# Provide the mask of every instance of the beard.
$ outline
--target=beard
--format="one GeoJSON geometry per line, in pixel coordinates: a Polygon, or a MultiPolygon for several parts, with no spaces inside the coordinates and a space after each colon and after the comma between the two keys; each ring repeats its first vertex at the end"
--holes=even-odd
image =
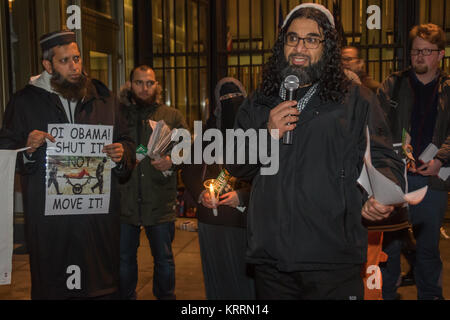
{"type": "Polygon", "coordinates": [[[156,94],[153,95],[146,99],[143,99],[137,96],[133,90],[130,91],[132,99],[135,101],[138,106],[143,107],[150,107],[154,105],[156,101],[156,94]]]}
{"type": "Polygon", "coordinates": [[[414,68],[415,73],[420,75],[428,73],[429,69],[427,65],[415,65],[414,68]]]}
{"type": "MultiPolygon", "coordinates": [[[[282,69],[281,74],[283,79],[289,75],[294,75],[298,77],[300,87],[305,85],[312,84],[320,80],[324,67],[324,59],[322,58],[317,62],[308,66],[302,66],[290,65],[289,62],[286,62],[286,66],[282,69]]],[[[300,54],[291,54],[289,57],[289,61],[291,57],[298,56],[309,60],[310,62],[310,57],[300,54]]]]}
{"type": "Polygon", "coordinates": [[[58,72],[55,70],[50,81],[53,88],[56,92],[66,99],[70,101],[79,101],[85,97],[86,93],[86,89],[87,77],[82,73],[79,78],[76,82],[71,82],[66,79],[58,72]]]}

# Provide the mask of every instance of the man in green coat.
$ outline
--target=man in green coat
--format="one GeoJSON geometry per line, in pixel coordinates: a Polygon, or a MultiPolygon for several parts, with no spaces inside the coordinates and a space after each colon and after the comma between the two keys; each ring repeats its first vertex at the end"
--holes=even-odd
{"type": "MultiPolygon", "coordinates": [[[[136,299],[136,288],[138,275],[137,256],[141,227],[145,230],[154,260],[153,293],[157,299],[175,299],[175,268],[172,250],[172,244],[175,229],[176,175],[173,169],[173,164],[169,155],[164,153],[159,160],[152,160],[147,156],[137,164],[132,176],[123,186],[121,194],[122,200],[120,262],[120,291],[122,299],[136,299]]],[[[157,121],[163,120],[171,128],[187,128],[187,124],[181,112],[174,108],[167,107],[161,103],[161,88],[156,79],[154,71],[149,66],[139,66],[132,71],[130,77],[131,87],[122,90],[120,99],[130,132],[130,136],[136,141],[136,145],[146,146],[153,131],[148,120],[157,121]]]]}

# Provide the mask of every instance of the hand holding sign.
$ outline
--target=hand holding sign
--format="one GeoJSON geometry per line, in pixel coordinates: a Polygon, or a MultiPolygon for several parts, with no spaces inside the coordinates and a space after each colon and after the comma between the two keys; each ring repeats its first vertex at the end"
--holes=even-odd
{"type": "Polygon", "coordinates": [[[124,149],[122,144],[120,143],[116,143],[105,146],[102,151],[102,152],[107,154],[111,159],[113,162],[118,163],[122,160],[124,152],[124,149]]]}
{"type": "Polygon", "coordinates": [[[46,140],[47,139],[54,143],[55,142],[55,138],[51,135],[48,133],[41,131],[37,130],[33,130],[29,135],[27,141],[26,147],[30,148],[26,151],[26,152],[30,154],[34,152],[40,147],[45,144],[46,140]]]}

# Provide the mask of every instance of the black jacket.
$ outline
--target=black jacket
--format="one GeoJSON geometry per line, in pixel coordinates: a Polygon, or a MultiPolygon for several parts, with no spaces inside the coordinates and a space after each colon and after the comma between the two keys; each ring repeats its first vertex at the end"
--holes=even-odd
{"type": "MultiPolygon", "coordinates": [[[[411,115],[414,102],[414,95],[408,75],[411,69],[393,74],[385,80],[378,92],[378,96],[389,123],[391,130],[394,143],[402,143],[402,134],[403,128],[410,132],[411,126],[411,115]]],[[[448,167],[450,158],[450,77],[442,72],[439,77],[438,100],[438,112],[432,142],[439,150],[436,156],[443,164],[443,167],[448,167]]],[[[433,189],[450,191],[450,177],[445,182],[437,177],[429,177],[429,186],[433,189]]]]}
{"type": "MultiPolygon", "coordinates": [[[[119,233],[120,229],[119,216],[120,205],[118,200],[117,185],[118,176],[128,176],[135,163],[135,144],[126,134],[126,125],[120,117],[118,101],[101,82],[94,80],[88,82],[88,90],[85,99],[77,105],[75,116],[75,124],[114,125],[113,141],[122,143],[125,151],[121,170],[113,168],[111,178],[111,190],[110,211],[103,214],[64,216],[45,216],[45,173],[46,144],[39,148],[30,159],[36,162],[24,164],[22,153],[17,156],[20,167],[26,227],[26,238],[30,256],[33,299],[63,299],[106,295],[117,291],[119,283],[119,233]],[[81,273],[81,289],[69,290],[66,283],[69,276],[68,267],[72,265],[79,265],[81,273]]],[[[25,146],[30,132],[36,130],[47,132],[49,123],[69,123],[59,97],[55,94],[33,85],[28,85],[13,96],[7,107],[3,127],[0,133],[0,149],[17,149],[25,146]]]]}
{"type": "MultiPolygon", "coordinates": [[[[368,124],[371,132],[372,163],[389,178],[403,186],[403,164],[392,149],[390,134],[375,95],[366,88],[358,86],[352,86],[343,104],[322,102],[316,94],[300,116],[297,127],[294,131],[294,143],[290,147],[279,143],[280,165],[277,175],[260,175],[261,165],[238,165],[228,166],[231,173],[237,177],[254,176],[250,198],[248,224],[248,262],[259,264],[264,263],[275,265],[279,270],[288,272],[300,270],[335,268],[342,264],[362,264],[366,262],[367,242],[367,231],[362,223],[361,211],[364,198],[357,181],[363,165],[363,158],[366,146],[365,130],[368,124]]],[[[266,128],[270,110],[282,102],[279,97],[267,97],[258,92],[254,96],[247,100],[241,108],[237,118],[237,127],[246,130],[250,128],[261,129],[266,128]]]]}

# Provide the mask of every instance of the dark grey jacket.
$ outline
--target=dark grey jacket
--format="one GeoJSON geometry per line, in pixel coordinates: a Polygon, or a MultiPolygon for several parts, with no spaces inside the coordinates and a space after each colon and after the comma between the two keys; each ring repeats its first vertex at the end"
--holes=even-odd
{"type": "MultiPolygon", "coordinates": [[[[409,133],[411,125],[411,115],[414,102],[414,93],[411,87],[408,74],[410,69],[404,71],[395,73],[386,79],[378,92],[378,96],[390,126],[394,143],[402,143],[402,133],[404,127],[409,133]]],[[[435,157],[442,162],[444,167],[449,166],[450,154],[450,77],[442,72],[439,78],[438,99],[438,113],[432,143],[440,149],[435,157]]],[[[450,178],[444,181],[436,177],[429,177],[429,186],[433,189],[450,191],[450,178]]]]}

